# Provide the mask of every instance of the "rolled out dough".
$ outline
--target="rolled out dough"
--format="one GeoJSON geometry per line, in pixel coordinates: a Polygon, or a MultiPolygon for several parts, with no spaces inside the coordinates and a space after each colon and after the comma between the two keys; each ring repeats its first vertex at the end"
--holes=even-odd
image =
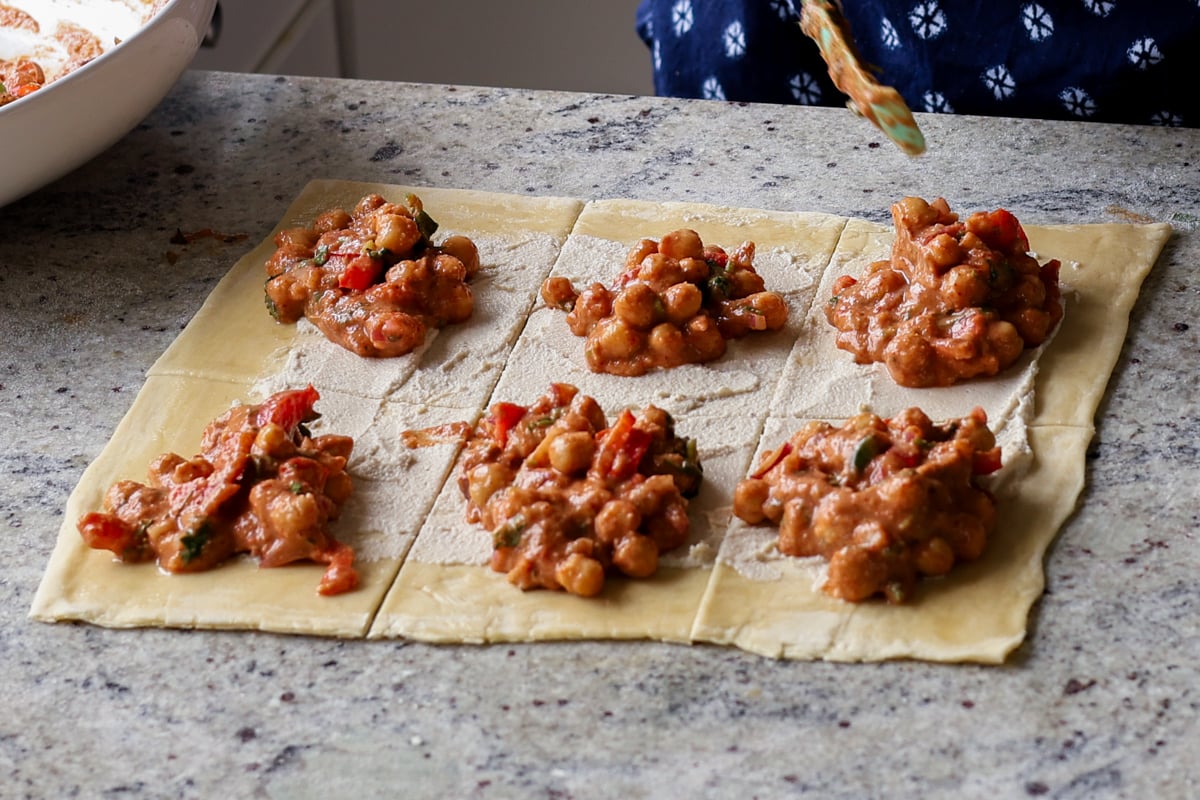
{"type": "Polygon", "coordinates": [[[475,237],[484,263],[475,285],[477,318],[440,331],[421,351],[399,359],[357,361],[304,326],[277,326],[262,307],[263,263],[273,247],[270,236],[238,262],[154,366],[131,409],[74,490],[30,615],[41,620],[79,619],[102,625],[234,628],[341,636],[463,642],[646,638],[732,645],[773,657],[854,661],[905,657],[944,661],[999,662],[1023,640],[1029,610],[1042,590],[1043,553],[1078,501],[1094,414],[1122,346],[1131,306],[1171,230],[1165,225],[1025,226],[1039,259],[1062,259],[1067,315],[1054,340],[1002,377],[963,387],[918,390],[896,387],[878,367],[853,364],[850,355],[836,349],[820,308],[835,277],[887,256],[891,233],[881,225],[829,215],[723,208],[696,204],[524,197],[447,189],[314,180],[287,210],[279,228],[305,223],[325,208],[351,205],[370,190],[395,200],[415,191],[445,232],[475,237]],[[465,522],[453,470],[456,441],[410,450],[399,441],[401,430],[475,421],[492,401],[529,403],[553,381],[574,383],[609,412],[653,403],[673,413],[680,434],[697,438],[705,468],[705,487],[692,506],[693,540],[664,559],[658,576],[644,581],[610,578],[599,599],[517,589],[486,566],[491,536],[465,522]],[[757,456],[805,418],[843,419],[865,409],[888,414],[916,404],[936,418],[960,416],[981,404],[1007,444],[999,530],[982,559],[924,585],[912,605],[847,604],[819,593],[820,564],[772,553],[773,530],[731,521],[732,490],[757,456]],[[191,456],[203,426],[235,401],[253,402],[274,389],[310,381],[321,391],[319,428],[357,438],[350,470],[359,487],[334,533],[358,549],[364,588],[332,599],[316,595],[320,565],[261,570],[247,558],[199,575],[167,576],[151,565],[126,566],[84,546],[73,524],[118,477],[142,478],[150,458],[169,449],[191,456]],[[630,243],[686,226],[727,249],[755,240],[757,268],[790,305],[786,329],[733,342],[724,358],[712,364],[624,378],[590,373],[583,363],[583,340],[570,334],[562,312],[542,307],[536,291],[549,273],[583,284],[615,278],[630,243]]]}

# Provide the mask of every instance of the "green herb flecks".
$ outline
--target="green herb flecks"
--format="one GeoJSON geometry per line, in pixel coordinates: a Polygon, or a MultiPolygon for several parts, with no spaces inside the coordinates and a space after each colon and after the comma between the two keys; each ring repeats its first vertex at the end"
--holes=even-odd
{"type": "Polygon", "coordinates": [[[879,440],[873,435],[869,435],[861,440],[856,447],[853,458],[853,465],[855,472],[860,474],[865,471],[871,461],[879,452],[879,440]]]}
{"type": "Polygon", "coordinates": [[[326,243],[316,248],[313,258],[313,264],[319,267],[326,264],[330,255],[330,248],[326,243]]]}
{"type": "Polygon", "coordinates": [[[279,322],[280,319],[280,311],[277,305],[269,293],[266,288],[273,281],[280,275],[274,275],[267,278],[264,284],[264,299],[265,305],[272,318],[279,322]]]}
{"type": "Polygon", "coordinates": [[[188,564],[200,556],[213,535],[213,529],[207,521],[203,521],[189,533],[184,535],[181,540],[182,548],[181,557],[184,564],[188,564]]]}
{"type": "Polygon", "coordinates": [[[424,211],[421,201],[415,194],[409,194],[406,198],[407,204],[419,231],[425,244],[431,243],[432,238],[439,226],[437,222],[424,211]]]}
{"type": "Polygon", "coordinates": [[[299,495],[305,494],[305,485],[299,481],[292,481],[289,485],[289,490],[292,494],[299,495]]]}
{"type": "Polygon", "coordinates": [[[522,533],[527,526],[527,522],[522,514],[517,514],[493,532],[493,549],[512,548],[519,545],[522,533]]]}
{"type": "Polygon", "coordinates": [[[706,285],[706,293],[711,300],[718,301],[727,300],[732,289],[732,283],[727,272],[722,269],[712,270],[706,285]]]}

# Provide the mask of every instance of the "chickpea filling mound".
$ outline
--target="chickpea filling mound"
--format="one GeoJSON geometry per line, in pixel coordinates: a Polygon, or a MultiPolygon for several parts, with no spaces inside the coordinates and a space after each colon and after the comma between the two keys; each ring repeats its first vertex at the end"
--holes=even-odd
{"type": "Polygon", "coordinates": [[[782,296],[765,290],[764,282],[753,266],[755,243],[746,241],[730,254],[716,245],[705,245],[695,230],[681,229],[666,234],[659,242],[643,238],[629,250],[624,268],[611,289],[598,282],[579,292],[566,277],[551,277],[544,282],[540,294],[547,305],[567,311],[567,322],[574,335],[586,337],[585,354],[590,370],[624,376],[638,376],[655,369],[716,360],[725,354],[728,339],[740,338],[753,331],[775,331],[785,326],[789,311],[782,296]]]}
{"type": "Polygon", "coordinates": [[[618,573],[637,578],[651,577],[657,571],[659,554],[683,545],[689,537],[688,501],[699,489],[702,471],[693,440],[676,436],[672,416],[651,404],[637,414],[625,409],[610,426],[598,403],[568,384],[555,384],[530,407],[496,402],[476,427],[465,448],[457,484],[467,499],[467,521],[481,524],[493,534],[492,569],[507,574],[509,581],[523,589],[560,589],[589,598],[601,592],[607,574],[618,573]]]}
{"type": "Polygon", "coordinates": [[[351,212],[333,208],[319,215],[311,226],[281,230],[275,237],[276,250],[267,262],[266,305],[275,320],[291,324],[305,316],[332,341],[363,357],[389,357],[407,354],[424,343],[428,329],[468,320],[473,310],[473,295],[467,283],[479,270],[478,248],[467,236],[449,236],[438,246],[431,241],[438,225],[423,209],[420,199],[410,194],[405,205],[390,202],[375,193],[362,198],[351,212]]]}
{"type": "Polygon", "coordinates": [[[104,496],[104,511],[86,513],[76,525],[88,547],[112,551],[120,561],[132,563],[154,560],[169,573],[204,571],[241,552],[251,553],[264,568],[308,560],[328,565],[317,591],[328,596],[352,590],[358,586],[353,549],[331,537],[328,527],[352,492],[352,483],[344,468],[353,446],[352,438],[333,434],[312,437],[305,424],[319,417],[313,409],[319,393],[310,387],[274,394],[259,405],[238,405],[205,427],[200,454],[187,461],[173,452],[160,456],[149,466],[148,485],[125,479],[114,484],[104,496]]]}
{"type": "Polygon", "coordinates": [[[856,363],[883,362],[895,383],[908,387],[948,386],[967,379],[995,375],[1014,363],[1026,347],[1042,345],[1062,318],[1057,259],[1041,265],[1029,253],[1029,242],[1018,220],[1008,211],[975,212],[962,222],[941,197],[931,203],[908,196],[891,207],[896,233],[890,260],[871,263],[859,279],[844,275],[834,283],[834,295],[824,310],[828,321],[838,329],[837,347],[854,354],[856,363]]]}
{"type": "Polygon", "coordinates": [[[1001,455],[982,409],[976,408],[968,417],[934,425],[920,409],[911,408],[888,420],[864,412],[839,427],[820,421],[809,422],[780,447],[764,456],[756,472],[735,487],[734,514],[751,525],[768,521],[779,526],[778,550],[790,556],[820,556],[828,561],[828,576],[823,588],[830,595],[848,601],[862,601],[881,593],[890,604],[909,600],[920,577],[946,575],[956,563],[979,558],[996,523],[995,498],[976,479],[1001,468],[1001,455]]]}

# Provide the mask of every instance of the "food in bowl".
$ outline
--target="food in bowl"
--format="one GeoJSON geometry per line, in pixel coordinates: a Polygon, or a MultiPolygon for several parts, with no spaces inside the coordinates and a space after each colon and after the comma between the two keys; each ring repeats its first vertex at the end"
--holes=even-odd
{"type": "Polygon", "coordinates": [[[15,0],[0,5],[0,107],[24,97],[90,62],[134,32],[164,6],[168,0],[119,0],[101,4],[47,0],[15,0]]]}
{"type": "Polygon", "coordinates": [[[7,152],[22,152],[22,158],[0,161],[0,207],[59,178],[105,150],[133,128],[161,101],[193,58],[209,26],[217,0],[0,0],[0,77],[9,98],[0,106],[0,136],[7,152]]]}

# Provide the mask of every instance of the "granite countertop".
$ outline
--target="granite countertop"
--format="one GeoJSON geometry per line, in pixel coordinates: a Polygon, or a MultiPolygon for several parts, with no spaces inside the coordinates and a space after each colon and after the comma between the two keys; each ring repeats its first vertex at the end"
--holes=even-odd
{"type": "Polygon", "coordinates": [[[0,561],[0,678],[8,700],[0,721],[0,797],[282,797],[363,795],[418,797],[955,797],[1194,797],[1200,795],[1200,463],[1200,323],[1200,130],[944,117],[922,117],[930,153],[910,160],[845,110],[190,72],[139,127],[85,167],[0,212],[0,561]],[[1000,668],[899,662],[860,665],[777,662],[727,648],[639,643],[436,646],[235,633],[111,629],[31,622],[26,614],[50,553],[67,495],[128,408],[151,365],[242,251],[268,233],[292,197],[313,177],[412,183],[532,194],[681,200],[887,219],[888,204],[903,194],[945,195],[959,211],[1004,206],[1029,223],[1165,220],[1176,227],[1133,312],[1131,330],[1097,419],[1082,505],[1049,551],[1046,595],[1033,611],[1027,642],[1000,668]],[[176,232],[208,229],[215,235],[180,244],[176,232]]]}

